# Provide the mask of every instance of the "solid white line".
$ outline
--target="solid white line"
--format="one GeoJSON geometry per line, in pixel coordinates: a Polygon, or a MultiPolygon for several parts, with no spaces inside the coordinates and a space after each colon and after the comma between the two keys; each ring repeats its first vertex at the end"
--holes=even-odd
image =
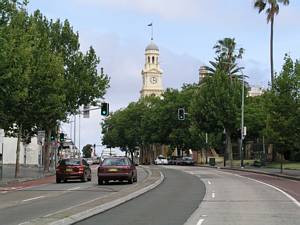
{"type": "Polygon", "coordinates": [[[76,187],[72,188],[66,190],[68,191],[71,191],[80,189],[82,187],[76,187]]]}
{"type": "Polygon", "coordinates": [[[3,191],[0,193],[4,194],[8,192],[9,191],[3,191]]]}
{"type": "Polygon", "coordinates": [[[44,196],[39,196],[37,197],[31,198],[23,200],[23,202],[31,201],[34,200],[46,197],[44,196]]]}
{"type": "Polygon", "coordinates": [[[208,181],[208,184],[211,185],[211,183],[212,182],[208,181]]]}
{"type": "Polygon", "coordinates": [[[200,219],[197,224],[197,225],[201,225],[204,221],[204,219],[200,219]]]}
{"type": "Polygon", "coordinates": [[[212,193],[212,198],[215,198],[215,192],[212,193]]]}
{"type": "Polygon", "coordinates": [[[299,208],[300,206],[300,202],[299,202],[293,197],[284,191],[270,184],[260,181],[258,181],[258,180],[247,177],[246,177],[239,175],[235,174],[236,176],[248,179],[254,181],[258,183],[263,184],[272,188],[280,192],[290,199],[293,203],[295,203],[299,208]]]}

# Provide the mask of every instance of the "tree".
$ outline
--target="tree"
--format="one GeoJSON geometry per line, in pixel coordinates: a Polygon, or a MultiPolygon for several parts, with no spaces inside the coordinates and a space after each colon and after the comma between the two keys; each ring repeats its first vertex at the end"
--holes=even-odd
{"type": "Polygon", "coordinates": [[[207,66],[205,66],[205,70],[206,68],[208,76],[213,76],[216,72],[217,70],[221,70],[225,72],[228,76],[233,77],[241,78],[241,76],[239,73],[242,68],[237,66],[237,59],[242,58],[243,52],[244,54],[244,49],[242,48],[236,49],[236,43],[234,38],[225,38],[223,39],[218,41],[216,45],[214,47],[216,55],[215,60],[216,61],[208,61],[211,65],[211,67],[207,66]]]}
{"type": "Polygon", "coordinates": [[[17,138],[16,163],[15,177],[17,177],[19,172],[19,166],[20,144],[24,131],[29,130],[34,126],[34,121],[30,116],[32,112],[31,103],[29,99],[29,92],[28,87],[30,83],[30,78],[33,68],[31,63],[33,55],[33,46],[34,44],[29,30],[28,15],[26,10],[15,6],[16,1],[11,1],[12,3],[7,14],[2,13],[2,22],[0,32],[1,39],[0,44],[1,51],[0,58],[1,63],[0,66],[0,110],[5,121],[4,125],[6,130],[10,129],[10,134],[18,137],[17,138]],[[3,20],[3,14],[7,16],[3,20]]]}
{"type": "Polygon", "coordinates": [[[254,8],[258,9],[259,14],[260,13],[263,11],[265,11],[267,15],[267,23],[270,23],[271,28],[270,37],[270,55],[271,75],[271,84],[273,87],[274,77],[274,72],[273,53],[273,36],[274,30],[273,32],[274,26],[274,20],[276,15],[278,15],[279,11],[279,3],[282,3],[283,5],[287,5],[289,4],[289,0],[255,0],[254,4],[254,8]]]}
{"type": "Polygon", "coordinates": [[[85,158],[91,158],[92,150],[93,152],[92,145],[90,144],[88,144],[84,146],[82,150],[83,156],[85,158]]]}
{"type": "Polygon", "coordinates": [[[209,133],[214,133],[225,132],[226,138],[226,152],[232,166],[232,139],[233,135],[240,126],[240,117],[241,95],[242,83],[237,79],[231,79],[223,70],[217,70],[213,77],[208,77],[203,85],[199,86],[194,95],[190,108],[190,112],[196,125],[201,129],[209,133]]]}
{"type": "Polygon", "coordinates": [[[266,108],[268,113],[266,133],[270,142],[274,144],[274,149],[278,152],[285,155],[288,159],[288,155],[294,155],[295,153],[300,151],[300,118],[299,114],[300,104],[300,63],[298,60],[294,63],[290,56],[286,55],[284,64],[281,73],[275,78],[273,87],[267,94],[266,108]]]}

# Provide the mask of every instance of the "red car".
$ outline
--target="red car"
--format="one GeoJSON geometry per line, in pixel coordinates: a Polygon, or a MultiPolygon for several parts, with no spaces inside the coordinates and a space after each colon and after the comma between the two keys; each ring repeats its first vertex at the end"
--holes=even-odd
{"type": "Polygon", "coordinates": [[[125,157],[114,157],[112,158],[107,158],[103,160],[103,161],[98,168],[98,184],[100,185],[104,183],[102,182],[109,182],[110,180],[117,181],[124,181],[124,180],[128,181],[128,183],[132,184],[133,182],[137,182],[137,171],[135,165],[129,158],[125,157]]]}
{"type": "Polygon", "coordinates": [[[56,169],[56,183],[60,183],[62,181],[67,182],[67,180],[72,179],[80,179],[82,182],[91,181],[91,170],[89,164],[83,159],[62,159],[56,169]]]}

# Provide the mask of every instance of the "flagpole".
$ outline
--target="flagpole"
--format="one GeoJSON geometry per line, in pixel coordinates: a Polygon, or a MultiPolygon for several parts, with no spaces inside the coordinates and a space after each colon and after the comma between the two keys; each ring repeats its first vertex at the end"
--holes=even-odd
{"type": "Polygon", "coordinates": [[[153,23],[151,23],[151,40],[153,40],[153,23]]]}

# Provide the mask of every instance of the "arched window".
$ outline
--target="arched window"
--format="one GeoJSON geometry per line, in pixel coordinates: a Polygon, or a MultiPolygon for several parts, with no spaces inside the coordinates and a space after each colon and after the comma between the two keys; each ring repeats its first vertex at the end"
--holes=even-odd
{"type": "Polygon", "coordinates": [[[150,63],[150,56],[148,56],[148,63],[150,63]]]}
{"type": "Polygon", "coordinates": [[[153,55],[152,57],[152,61],[153,65],[155,63],[154,60],[155,62],[155,57],[153,55]]]}

